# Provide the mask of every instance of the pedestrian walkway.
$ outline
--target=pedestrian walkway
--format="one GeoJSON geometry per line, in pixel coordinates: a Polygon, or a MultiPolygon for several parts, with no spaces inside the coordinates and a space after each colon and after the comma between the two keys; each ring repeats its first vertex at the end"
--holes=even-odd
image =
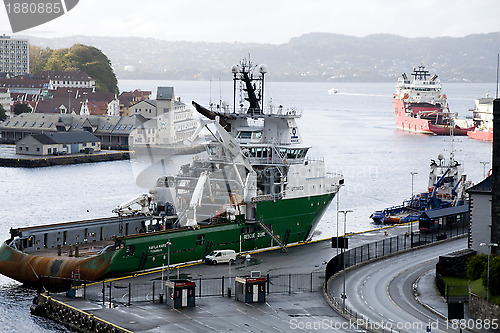
{"type": "MultiPolygon", "coordinates": [[[[448,316],[448,305],[443,297],[439,294],[435,284],[435,276],[436,272],[435,269],[431,269],[421,276],[417,281],[415,285],[416,299],[424,306],[440,317],[446,319],[448,316]]],[[[468,304],[464,304],[464,321],[472,323],[472,322],[476,323],[476,320],[468,316],[468,304]]],[[[499,332],[500,331],[491,329],[489,330],[474,328],[472,331],[476,332],[487,333],[499,332]]]]}

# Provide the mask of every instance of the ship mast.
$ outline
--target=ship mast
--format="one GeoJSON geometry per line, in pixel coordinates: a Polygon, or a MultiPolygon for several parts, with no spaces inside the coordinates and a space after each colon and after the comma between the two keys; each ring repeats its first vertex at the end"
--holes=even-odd
{"type": "Polygon", "coordinates": [[[414,67],[414,72],[410,75],[414,76],[414,80],[423,80],[423,81],[427,80],[427,77],[430,76],[429,71],[427,70],[425,70],[425,66],[421,65],[416,70],[414,67]]]}
{"type": "Polygon", "coordinates": [[[233,112],[236,113],[237,82],[239,82],[240,100],[240,108],[243,107],[243,100],[249,101],[249,106],[247,113],[254,115],[263,115],[264,97],[264,77],[267,72],[267,66],[262,64],[263,65],[258,66],[260,76],[254,76],[254,72],[257,66],[253,65],[250,60],[243,59],[239,65],[232,66],[231,70],[233,74],[233,112]],[[243,91],[245,91],[245,96],[243,96],[243,91]]]}

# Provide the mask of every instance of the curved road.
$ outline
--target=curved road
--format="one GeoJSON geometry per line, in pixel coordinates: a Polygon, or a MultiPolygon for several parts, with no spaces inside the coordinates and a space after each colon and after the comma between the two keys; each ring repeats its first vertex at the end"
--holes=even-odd
{"type": "MultiPolygon", "coordinates": [[[[439,318],[420,304],[414,299],[412,287],[417,278],[434,267],[440,255],[467,248],[467,239],[464,238],[409,252],[378,261],[347,272],[345,277],[346,283],[346,307],[361,314],[377,327],[384,327],[389,332],[391,327],[394,332],[426,332],[426,328],[430,325],[432,332],[455,332],[447,322],[439,318]]],[[[328,292],[339,300],[343,289],[343,276],[329,282],[328,292]]]]}

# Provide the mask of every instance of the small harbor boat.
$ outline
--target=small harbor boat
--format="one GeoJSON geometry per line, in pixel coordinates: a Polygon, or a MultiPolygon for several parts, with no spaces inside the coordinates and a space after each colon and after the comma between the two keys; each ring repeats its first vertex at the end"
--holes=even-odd
{"type": "Polygon", "coordinates": [[[399,205],[391,207],[372,213],[370,217],[376,224],[391,224],[406,223],[419,220],[420,215],[425,211],[447,208],[463,205],[467,202],[465,190],[466,186],[466,176],[463,172],[462,167],[451,155],[448,161],[444,159],[442,154],[439,154],[437,161],[431,159],[428,187],[426,192],[419,193],[399,205]]]}

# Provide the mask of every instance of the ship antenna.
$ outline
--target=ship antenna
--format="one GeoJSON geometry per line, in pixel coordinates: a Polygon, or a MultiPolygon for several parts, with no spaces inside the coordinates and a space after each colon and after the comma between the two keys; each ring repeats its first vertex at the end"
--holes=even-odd
{"type": "Polygon", "coordinates": [[[500,54],[497,54],[497,65],[496,82],[496,99],[498,99],[499,89],[499,72],[500,58],[500,54]]]}
{"type": "Polygon", "coordinates": [[[212,72],[213,68],[212,63],[212,59],[211,57],[210,68],[209,86],[209,105],[211,110],[213,110],[212,107],[213,103],[212,105],[212,72]]]}

